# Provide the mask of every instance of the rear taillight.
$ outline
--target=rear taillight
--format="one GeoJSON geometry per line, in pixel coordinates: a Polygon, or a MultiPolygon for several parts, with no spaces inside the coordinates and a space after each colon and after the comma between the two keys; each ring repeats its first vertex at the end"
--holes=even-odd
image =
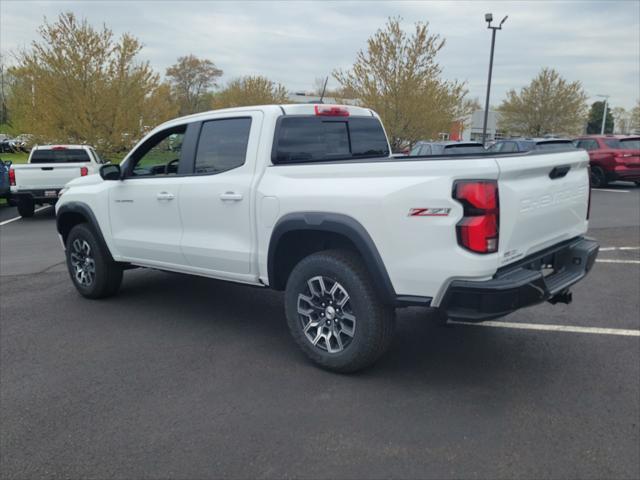
{"type": "Polygon", "coordinates": [[[83,176],[87,176],[88,174],[88,168],[83,166],[80,170],[80,175],[83,176]]]}
{"type": "Polygon", "coordinates": [[[498,250],[499,232],[499,203],[497,182],[492,180],[465,181],[455,181],[453,192],[453,197],[463,205],[463,219],[456,225],[458,242],[462,247],[476,253],[493,253],[498,250]]]}
{"type": "Polygon", "coordinates": [[[315,105],[315,115],[320,116],[328,116],[349,117],[349,111],[344,107],[328,105],[315,105]]]}
{"type": "Polygon", "coordinates": [[[632,154],[627,152],[615,152],[614,155],[614,160],[618,163],[626,163],[626,159],[632,156],[632,154]]]}
{"type": "Polygon", "coordinates": [[[9,182],[10,186],[15,186],[16,184],[15,170],[12,168],[10,168],[9,173],[9,182]]]}

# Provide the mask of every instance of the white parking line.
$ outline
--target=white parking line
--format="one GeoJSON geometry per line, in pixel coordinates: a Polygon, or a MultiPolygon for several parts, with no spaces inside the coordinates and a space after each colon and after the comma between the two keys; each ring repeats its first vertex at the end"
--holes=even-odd
{"type": "Polygon", "coordinates": [[[448,324],[466,325],[470,326],[489,327],[545,331],[594,334],[603,335],[614,335],[623,336],[640,337],[640,330],[590,327],[585,327],[547,324],[516,323],[512,322],[488,321],[479,323],[449,320],[448,324]]]}
{"type": "Polygon", "coordinates": [[[599,249],[600,252],[609,251],[614,251],[618,250],[623,251],[627,251],[640,250],[640,247],[603,247],[599,249]]]}
{"type": "Polygon", "coordinates": [[[640,260],[627,260],[607,259],[596,259],[597,264],[598,263],[603,263],[624,264],[640,264],[640,260]]]}
{"type": "Polygon", "coordinates": [[[629,191],[627,190],[616,190],[612,189],[596,188],[591,189],[594,191],[610,192],[617,193],[629,193],[629,191]]]}
{"type": "MultiPolygon", "coordinates": [[[[18,220],[22,218],[21,216],[18,216],[13,218],[0,222],[0,226],[2,226],[18,220]]],[[[41,207],[34,210],[34,212],[38,212],[49,208],[52,206],[43,206],[45,207],[41,207]]]]}

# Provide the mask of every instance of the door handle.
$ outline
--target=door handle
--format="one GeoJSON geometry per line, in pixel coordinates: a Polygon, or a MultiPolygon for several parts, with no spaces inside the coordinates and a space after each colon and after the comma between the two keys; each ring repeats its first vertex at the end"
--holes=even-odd
{"type": "Polygon", "coordinates": [[[171,200],[175,199],[175,195],[171,193],[167,192],[161,192],[157,194],[157,199],[160,200],[171,200]]]}
{"type": "Polygon", "coordinates": [[[549,178],[553,179],[560,178],[561,178],[567,175],[567,174],[571,168],[571,166],[559,166],[552,169],[549,174],[549,178]]]}
{"type": "Polygon", "coordinates": [[[230,191],[220,194],[220,199],[223,201],[240,201],[243,199],[243,195],[241,194],[230,191]]]}

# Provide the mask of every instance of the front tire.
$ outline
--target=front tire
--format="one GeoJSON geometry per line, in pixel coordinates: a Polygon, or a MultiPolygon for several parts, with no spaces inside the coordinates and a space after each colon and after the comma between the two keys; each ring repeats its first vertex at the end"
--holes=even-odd
{"type": "Polygon", "coordinates": [[[33,216],[35,212],[35,205],[32,199],[25,198],[20,198],[17,202],[17,209],[20,216],[24,218],[29,218],[33,216]]]}
{"type": "Polygon", "coordinates": [[[391,342],[395,321],[395,312],[393,307],[385,304],[380,300],[370,276],[357,255],[346,251],[329,250],[310,255],[299,262],[289,276],[285,292],[285,306],[288,325],[293,338],[306,355],[319,366],[328,370],[345,373],[358,371],[372,365],[386,350],[391,342]]]}
{"type": "Polygon", "coordinates": [[[72,228],[68,235],[66,245],[66,257],[68,270],[74,285],[80,294],[87,298],[96,299],[114,295],[118,290],[122,281],[123,267],[114,261],[109,253],[98,240],[92,228],[85,224],[79,224],[72,228]]]}

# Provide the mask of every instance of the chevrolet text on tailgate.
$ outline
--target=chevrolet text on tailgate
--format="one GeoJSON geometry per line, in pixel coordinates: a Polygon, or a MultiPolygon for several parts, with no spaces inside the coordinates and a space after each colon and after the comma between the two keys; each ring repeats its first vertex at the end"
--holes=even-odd
{"type": "Polygon", "coordinates": [[[372,110],[350,106],[324,105],[276,105],[211,111],[177,119],[157,127],[132,150],[120,165],[102,165],[99,174],[75,179],[66,186],[57,205],[57,227],[66,251],[67,264],[73,284],[84,297],[101,298],[117,293],[125,269],[138,266],[197,275],[284,290],[286,319],[295,342],[317,364],[333,371],[352,372],[372,364],[391,343],[396,307],[429,306],[450,318],[477,321],[495,318],[543,301],[570,303],[570,286],[582,279],[594,264],[599,244],[583,237],[588,227],[589,182],[587,153],[581,150],[508,154],[490,153],[393,158],[380,120],[372,110]]]}

